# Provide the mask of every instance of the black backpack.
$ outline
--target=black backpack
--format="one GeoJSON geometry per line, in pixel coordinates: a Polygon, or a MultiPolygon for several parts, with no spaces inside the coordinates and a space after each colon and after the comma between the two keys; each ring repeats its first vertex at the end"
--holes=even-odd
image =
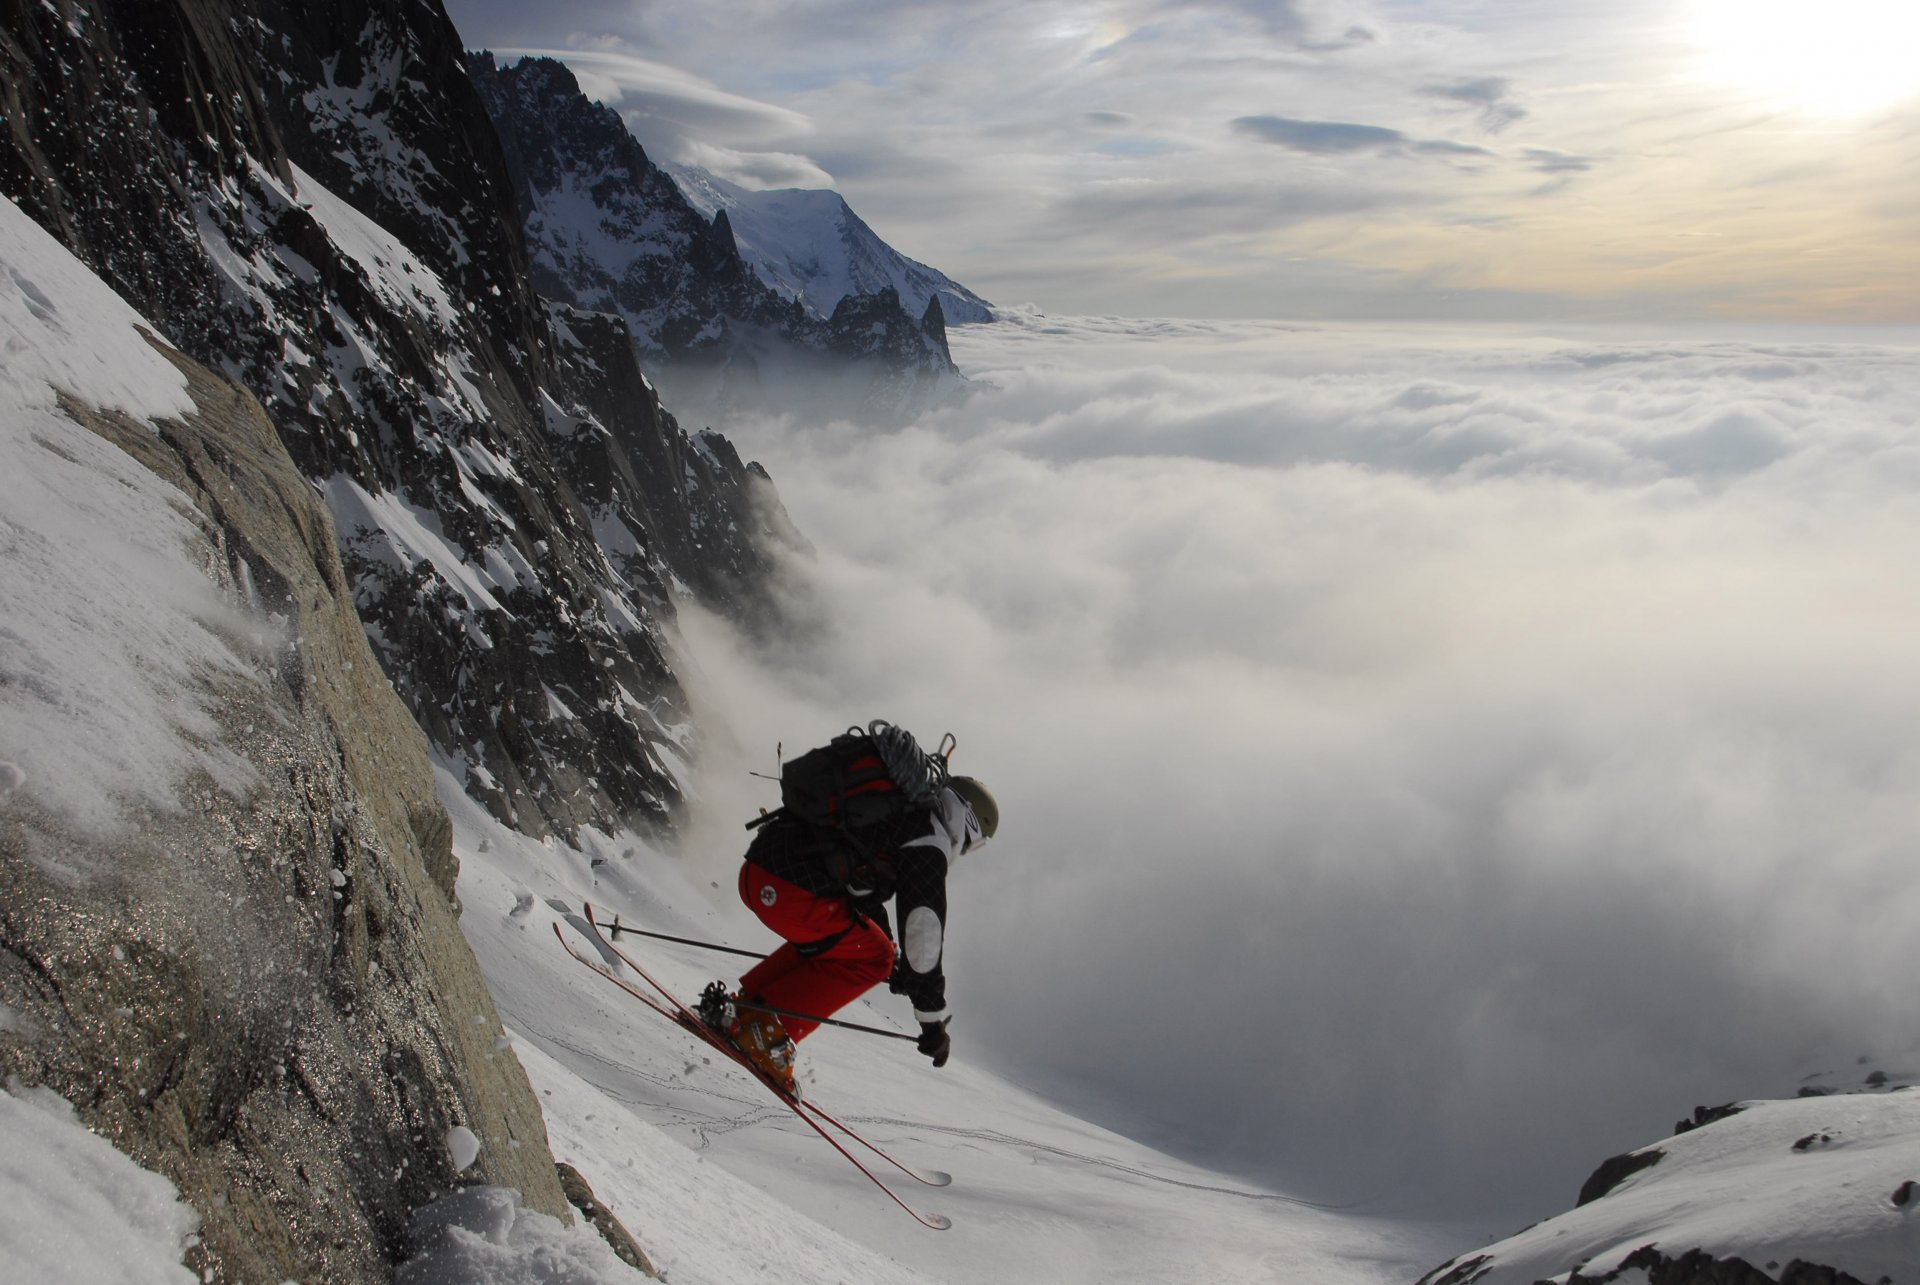
{"type": "Polygon", "coordinates": [[[942,738],[938,753],[927,754],[906,730],[877,719],[864,730],[856,726],[783,765],[780,777],[782,807],[746,823],[750,831],[782,817],[818,828],[851,832],[871,829],[914,812],[933,809],[948,775],[947,761],[953,749],[951,733],[942,738]]]}

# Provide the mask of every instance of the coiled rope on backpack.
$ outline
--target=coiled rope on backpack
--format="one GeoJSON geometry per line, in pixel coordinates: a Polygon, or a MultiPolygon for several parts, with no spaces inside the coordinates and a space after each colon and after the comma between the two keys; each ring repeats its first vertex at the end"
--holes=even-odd
{"type": "Polygon", "coordinates": [[[878,751],[889,777],[914,806],[931,808],[937,804],[941,790],[949,777],[948,759],[958,742],[950,732],[943,736],[939,751],[930,753],[921,748],[915,738],[904,729],[883,720],[873,720],[864,733],[878,751]]]}

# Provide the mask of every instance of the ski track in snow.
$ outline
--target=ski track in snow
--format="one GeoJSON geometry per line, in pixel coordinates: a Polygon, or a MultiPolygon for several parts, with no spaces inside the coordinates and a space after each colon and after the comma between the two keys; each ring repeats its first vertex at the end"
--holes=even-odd
{"type": "Polygon", "coordinates": [[[1177,1179],[1106,1158],[1061,1147],[1038,1140],[990,1130],[945,1126],[922,1121],[880,1116],[844,1115],[843,1119],[849,1124],[880,1125],[999,1144],[1047,1154],[1090,1166],[1105,1168],[1154,1183],[1248,1200],[1276,1202],[1311,1209],[1334,1211],[1355,1208],[1354,1204],[1339,1204],[1311,1201],[1278,1193],[1254,1191],[1177,1179]]]}

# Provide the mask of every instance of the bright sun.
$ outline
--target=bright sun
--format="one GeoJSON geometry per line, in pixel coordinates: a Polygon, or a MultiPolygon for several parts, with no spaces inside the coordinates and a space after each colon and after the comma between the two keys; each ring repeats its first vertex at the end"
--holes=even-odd
{"type": "Polygon", "coordinates": [[[1920,5],[1911,0],[1691,0],[1691,32],[1700,53],[1700,70],[1708,80],[1752,93],[1770,106],[1830,116],[1852,116],[1887,108],[1920,93],[1920,5]]]}

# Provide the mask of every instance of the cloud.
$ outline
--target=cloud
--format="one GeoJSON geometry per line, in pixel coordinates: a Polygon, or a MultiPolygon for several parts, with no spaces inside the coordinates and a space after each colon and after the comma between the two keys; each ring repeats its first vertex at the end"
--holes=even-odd
{"type": "Polygon", "coordinates": [[[1503,77],[1488,76],[1423,86],[1419,93],[1477,109],[1480,126],[1490,132],[1500,132],[1515,122],[1526,117],[1527,111],[1510,98],[1510,81],[1503,77]]]}
{"type": "Polygon", "coordinates": [[[769,144],[810,137],[815,127],[806,115],[747,95],[730,92],[689,71],[619,50],[506,49],[497,52],[501,58],[548,57],[563,61],[575,75],[586,96],[618,110],[631,133],[654,155],[704,168],[748,187],[831,187],[833,175],[806,155],[769,144]]]}
{"type": "MultiPolygon", "coordinates": [[[[1284,43],[1309,52],[1329,53],[1374,43],[1378,38],[1374,31],[1362,23],[1347,23],[1334,35],[1320,34],[1342,23],[1337,14],[1323,14],[1318,11],[1326,6],[1299,3],[1295,0],[1220,0],[1217,7],[1247,18],[1268,35],[1284,43]]],[[[1161,6],[1161,12],[1180,12],[1191,5],[1172,4],[1161,6]]]]}
{"type": "Polygon", "coordinates": [[[1539,147],[1527,147],[1521,153],[1523,160],[1531,169],[1548,174],[1571,174],[1590,172],[1596,164],[1591,158],[1539,147]]]}
{"type": "Polygon", "coordinates": [[[1412,152],[1422,154],[1487,157],[1494,155],[1483,147],[1440,140],[1413,140],[1399,130],[1357,123],[1304,120],[1270,115],[1242,116],[1231,121],[1236,131],[1267,143],[1314,155],[1342,155],[1367,152],[1378,153],[1412,152]]]}
{"type": "Polygon", "coordinates": [[[715,146],[696,140],[689,140],[675,159],[701,167],[722,178],[751,189],[808,188],[832,188],[834,177],[809,158],[799,154],[779,152],[750,152],[715,146]]]}
{"type": "Polygon", "coordinates": [[[814,131],[812,122],[799,112],[726,90],[699,76],[670,65],[628,53],[569,49],[507,49],[498,51],[500,58],[543,57],[561,60],[573,70],[591,96],[625,111],[663,117],[708,129],[724,139],[740,132],[754,137],[806,135],[814,131]]]}
{"type": "Polygon", "coordinates": [[[1403,194],[1355,185],[1277,181],[1197,185],[1127,182],[1092,184],[1069,195],[1053,210],[1052,235],[1063,240],[1090,236],[1159,236],[1192,246],[1207,237],[1254,233],[1322,218],[1374,209],[1390,203],[1411,199],[1403,194]]]}
{"type": "Polygon", "coordinates": [[[1324,155],[1397,149],[1409,141],[1401,131],[1382,127],[1342,122],[1311,121],[1267,115],[1238,117],[1231,123],[1237,131],[1266,142],[1303,152],[1324,155]]]}
{"type": "MultiPolygon", "coordinates": [[[[1003,802],[1003,837],[955,875],[952,957],[957,1046],[1131,1129],[1319,1199],[1373,1198],[1396,1211],[1470,1213],[1496,1228],[1562,1209],[1600,1158],[1656,1139],[1695,1103],[1778,1093],[1913,1031],[1906,959],[1920,916],[1909,851],[1920,813],[1910,639],[1919,627],[1919,388],[1908,351],[1805,342],[1353,331],[1025,315],[954,336],[961,364],[993,385],[966,405],[883,437],[840,425],[729,424],[745,452],[765,461],[820,557],[801,570],[811,627],[756,651],[694,614],[707,714],[722,712],[765,771],[776,739],[792,747],[865,717],[893,716],[930,739],[948,729],[1003,802]]],[[[739,851],[731,843],[695,858],[722,875],[739,851]]],[[[708,766],[737,790],[754,782],[717,759],[708,766]]]]}

